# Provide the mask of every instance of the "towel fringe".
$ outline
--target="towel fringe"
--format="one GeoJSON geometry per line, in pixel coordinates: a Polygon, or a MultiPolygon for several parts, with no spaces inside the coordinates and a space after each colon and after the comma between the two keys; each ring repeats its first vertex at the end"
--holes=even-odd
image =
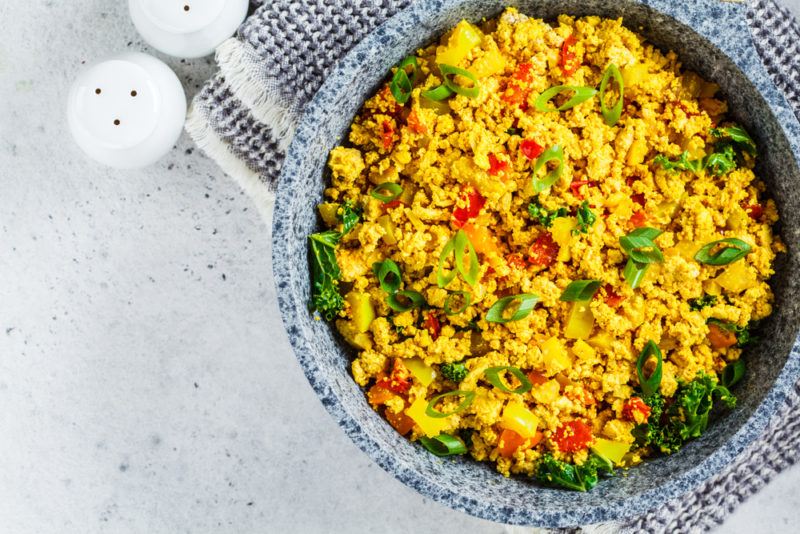
{"type": "Polygon", "coordinates": [[[280,86],[279,80],[270,78],[260,79],[251,66],[257,64],[258,57],[250,46],[235,38],[229,38],[217,48],[216,59],[226,84],[255,119],[270,127],[281,150],[286,152],[294,135],[296,127],[296,112],[285,104],[285,100],[277,90],[269,88],[280,86]]]}
{"type": "Polygon", "coordinates": [[[261,179],[259,174],[254,171],[241,159],[230,150],[230,145],[221,139],[215,132],[209,123],[207,115],[193,103],[188,112],[185,128],[198,147],[219,165],[223,171],[235,180],[244,191],[248,195],[253,199],[264,222],[271,228],[272,220],[272,209],[275,196],[270,187],[261,179]]]}

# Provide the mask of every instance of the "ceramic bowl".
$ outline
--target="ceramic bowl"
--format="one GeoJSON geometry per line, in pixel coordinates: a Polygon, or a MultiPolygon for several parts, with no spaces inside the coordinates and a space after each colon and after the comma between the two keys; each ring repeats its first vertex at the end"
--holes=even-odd
{"type": "Polygon", "coordinates": [[[746,20],[746,5],[715,0],[680,2],[672,0],[526,0],[505,2],[492,0],[421,0],[374,31],[339,62],[307,109],[288,152],[278,188],[273,227],[273,265],[283,319],[298,360],[325,407],[355,443],[389,473],[426,496],[458,510],[497,522],[553,527],[609,521],[639,513],[690,490],[719,471],[760,434],[767,421],[797,379],[800,359],[796,342],[798,327],[798,277],[798,232],[800,228],[800,170],[800,127],[788,105],[769,79],[757,54],[746,20]],[[624,23],[661,48],[677,51],[685,66],[720,85],[735,118],[755,137],[760,149],[758,173],[765,180],[783,218],[779,230],[790,251],[780,257],[772,283],[776,295],[775,312],[765,324],[761,343],[746,352],[748,375],[734,390],[739,399],[737,408],[714,422],[705,435],[672,456],[652,459],[620,476],[605,480],[589,493],[578,493],[541,487],[523,477],[504,478],[491,465],[466,458],[440,459],[398,435],[369,405],[348,372],[353,353],[329,324],[313,319],[308,310],[310,289],[307,236],[321,227],[315,209],[327,180],[326,162],[329,151],[343,140],[352,118],[367,97],[374,92],[394,64],[416,49],[430,43],[463,18],[473,21],[496,16],[510,3],[526,14],[552,21],[560,14],[624,17],[624,23]]]}

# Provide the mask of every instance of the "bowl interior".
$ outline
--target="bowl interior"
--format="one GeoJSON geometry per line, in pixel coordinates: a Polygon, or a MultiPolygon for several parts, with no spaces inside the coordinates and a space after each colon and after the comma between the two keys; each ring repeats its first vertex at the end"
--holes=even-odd
{"type": "Polygon", "coordinates": [[[743,6],[710,0],[689,3],[652,0],[646,4],[631,0],[538,0],[511,2],[484,0],[428,0],[419,3],[377,30],[340,62],[310,106],[300,126],[283,169],[274,216],[274,268],[280,304],[291,342],[306,374],[327,408],[355,442],[383,467],[425,495],[478,516],[507,523],[559,526],[602,521],[637,513],[693,487],[715,473],[759,433],[771,411],[797,376],[797,356],[791,352],[798,331],[797,286],[791,275],[798,267],[796,228],[800,230],[800,203],[795,192],[800,184],[797,162],[797,123],[763,73],[745,22],[743,6]],[[624,24],[664,50],[675,50],[686,67],[719,84],[734,116],[753,135],[759,146],[758,172],[776,201],[783,219],[779,230],[791,252],[780,257],[772,283],[776,295],[775,312],[764,324],[761,343],[746,352],[747,376],[734,391],[739,398],[737,409],[718,418],[703,437],[672,456],[653,459],[621,476],[605,480],[591,492],[581,494],[539,487],[522,477],[505,479],[489,465],[463,459],[440,460],[400,436],[368,406],[363,393],[348,374],[352,352],[328,324],[313,319],[306,309],[310,293],[306,236],[319,229],[315,206],[320,201],[328,174],[325,169],[328,151],[342,141],[353,117],[365,99],[382,83],[390,67],[412,51],[431,42],[463,18],[474,21],[498,15],[508,3],[519,8],[523,13],[548,20],[561,14],[623,17],[624,24]]]}

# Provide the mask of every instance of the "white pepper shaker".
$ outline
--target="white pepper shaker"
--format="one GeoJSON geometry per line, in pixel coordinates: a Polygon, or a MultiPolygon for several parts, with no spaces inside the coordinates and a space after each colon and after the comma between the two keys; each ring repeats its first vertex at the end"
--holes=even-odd
{"type": "Polygon", "coordinates": [[[168,55],[184,58],[196,58],[211,54],[222,42],[233,34],[246,17],[249,4],[249,0],[129,0],[130,15],[135,26],[142,37],[154,48],[168,55]]]}
{"type": "Polygon", "coordinates": [[[127,169],[148,166],[164,156],[174,145],[182,131],[186,116],[187,103],[183,87],[174,72],[161,61],[143,53],[125,53],[89,66],[76,78],[68,97],[68,122],[71,133],[82,150],[93,159],[116,168],[127,169]]]}

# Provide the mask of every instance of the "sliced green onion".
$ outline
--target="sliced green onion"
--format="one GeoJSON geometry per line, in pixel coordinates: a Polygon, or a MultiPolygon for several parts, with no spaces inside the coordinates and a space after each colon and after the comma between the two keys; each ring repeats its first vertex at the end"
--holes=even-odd
{"type": "Polygon", "coordinates": [[[390,84],[390,91],[399,104],[405,104],[410,97],[414,86],[416,83],[419,73],[419,67],[416,56],[409,56],[399,63],[390,84]],[[411,77],[405,68],[412,66],[411,77]]]}
{"type": "Polygon", "coordinates": [[[623,275],[626,281],[632,289],[636,289],[640,285],[649,266],[648,264],[640,264],[629,258],[623,271],[623,275]]]}
{"type": "Polygon", "coordinates": [[[626,278],[634,289],[644,274],[642,267],[652,263],[659,263],[663,262],[663,254],[653,240],[663,232],[657,229],[644,227],[636,229],[627,235],[619,238],[620,247],[629,255],[629,261],[626,266],[624,274],[626,278]],[[636,279],[636,285],[631,282],[631,278],[636,279]]]}
{"type": "Polygon", "coordinates": [[[448,98],[454,94],[446,85],[440,85],[435,88],[427,90],[422,92],[420,95],[430,100],[436,101],[440,101],[444,100],[448,98]]]}
{"type": "Polygon", "coordinates": [[[440,255],[437,270],[437,285],[441,288],[446,287],[455,277],[458,271],[456,266],[448,273],[444,273],[444,264],[447,259],[454,250],[455,248],[455,238],[451,238],[444,246],[440,255]]]}
{"type": "Polygon", "coordinates": [[[723,370],[721,377],[721,382],[723,386],[730,388],[741,380],[745,372],[745,364],[743,360],[739,359],[726,365],[726,366],[723,370]]]}
{"type": "Polygon", "coordinates": [[[537,98],[534,105],[537,110],[541,112],[558,112],[570,109],[590,99],[597,93],[596,89],[590,87],[561,85],[552,87],[543,92],[537,98]],[[562,92],[570,92],[574,92],[573,97],[559,107],[550,107],[549,102],[562,92]]]}
{"type": "Polygon", "coordinates": [[[456,390],[440,394],[432,398],[429,402],[426,408],[426,415],[433,418],[444,418],[461,412],[471,405],[475,398],[475,392],[466,390],[456,390]],[[459,396],[463,397],[462,402],[450,412],[447,413],[441,412],[435,409],[436,402],[441,399],[450,396],[459,396]]]}
{"type": "Polygon", "coordinates": [[[467,97],[474,98],[478,97],[480,93],[480,89],[477,78],[474,74],[464,69],[445,64],[440,64],[439,68],[444,78],[444,85],[453,92],[467,97]],[[464,77],[472,81],[473,83],[472,87],[466,87],[459,85],[454,82],[452,77],[457,75],[464,77]]]}
{"type": "Polygon", "coordinates": [[[371,196],[385,203],[388,203],[393,201],[400,197],[403,192],[403,188],[399,184],[391,182],[385,182],[375,187],[370,193],[371,196]],[[388,192],[390,194],[383,194],[382,191],[388,192]]]}
{"type": "Polygon", "coordinates": [[[519,368],[510,366],[499,366],[489,368],[484,371],[484,375],[489,382],[495,387],[506,393],[523,394],[532,389],[532,383],[528,378],[519,368]],[[508,372],[520,381],[521,385],[515,389],[511,389],[505,385],[501,376],[503,372],[508,372]]]}
{"type": "Polygon", "coordinates": [[[640,264],[644,264],[659,263],[663,262],[663,254],[656,244],[650,238],[628,235],[619,237],[619,244],[632,260],[640,264]]]}
{"type": "Polygon", "coordinates": [[[378,279],[381,289],[391,295],[399,290],[402,280],[400,270],[396,263],[392,259],[387,259],[382,262],[377,262],[373,263],[372,268],[375,275],[378,279]]]}
{"type": "Polygon", "coordinates": [[[440,434],[434,438],[420,437],[419,440],[425,449],[437,456],[442,457],[465,454],[467,451],[465,444],[459,438],[446,434],[440,434]]]}
{"type": "Polygon", "coordinates": [[[519,295],[503,297],[493,304],[488,311],[485,317],[486,321],[504,324],[509,322],[521,320],[528,316],[540,300],[539,296],[532,294],[519,294],[519,295]],[[518,303],[518,307],[509,318],[505,318],[505,312],[513,305],[518,303]]]}
{"type": "Polygon", "coordinates": [[[647,342],[638,359],[636,367],[637,373],[642,391],[645,396],[650,396],[657,392],[662,379],[662,364],[663,356],[661,351],[657,345],[651,340],[647,342]],[[644,375],[644,366],[651,357],[655,357],[657,362],[654,370],[647,379],[644,375]]]}
{"type": "Polygon", "coordinates": [[[566,302],[590,302],[602,283],[597,280],[578,280],[570,283],[561,295],[560,300],[566,302]]]}
{"type": "Polygon", "coordinates": [[[726,238],[709,243],[701,248],[693,258],[700,263],[711,265],[727,265],[742,258],[749,253],[752,249],[748,243],[736,238],[726,238]],[[725,245],[715,252],[711,252],[720,245],[725,245]]]}
{"type": "Polygon", "coordinates": [[[620,71],[616,65],[612,64],[606,70],[601,82],[599,93],[601,112],[607,125],[612,126],[616,125],[620,118],[622,113],[624,101],[623,97],[624,89],[624,81],[620,71]],[[612,108],[608,108],[605,99],[605,95],[608,84],[612,77],[617,83],[619,94],[619,98],[612,108]]]}
{"type": "Polygon", "coordinates": [[[387,299],[387,303],[392,310],[399,312],[405,312],[415,308],[422,307],[427,304],[422,294],[416,291],[408,290],[403,291],[398,291],[390,295],[387,299]],[[399,298],[400,297],[407,299],[408,303],[403,303],[399,298]]]}
{"type": "Polygon", "coordinates": [[[664,232],[658,229],[647,227],[641,227],[632,231],[627,235],[634,237],[643,237],[652,240],[654,240],[664,232]]]}
{"type": "Polygon", "coordinates": [[[478,280],[479,271],[480,267],[475,249],[464,230],[460,229],[456,234],[454,242],[455,250],[455,257],[456,267],[464,279],[470,286],[474,286],[478,280]],[[469,263],[469,267],[465,269],[464,262],[465,249],[467,251],[469,263]]]}
{"type": "Polygon", "coordinates": [[[542,192],[546,190],[556,183],[561,176],[564,165],[564,155],[563,150],[559,145],[555,145],[544,152],[538,157],[534,165],[533,180],[533,186],[536,193],[542,192]],[[539,171],[547,165],[551,161],[558,161],[558,166],[554,169],[546,174],[544,178],[538,178],[539,171]]]}
{"type": "Polygon", "coordinates": [[[454,291],[449,294],[444,303],[443,307],[446,315],[451,316],[461,314],[470,306],[472,297],[470,293],[466,291],[454,291]],[[452,300],[455,297],[460,297],[462,300],[462,305],[454,310],[452,300]]]}

